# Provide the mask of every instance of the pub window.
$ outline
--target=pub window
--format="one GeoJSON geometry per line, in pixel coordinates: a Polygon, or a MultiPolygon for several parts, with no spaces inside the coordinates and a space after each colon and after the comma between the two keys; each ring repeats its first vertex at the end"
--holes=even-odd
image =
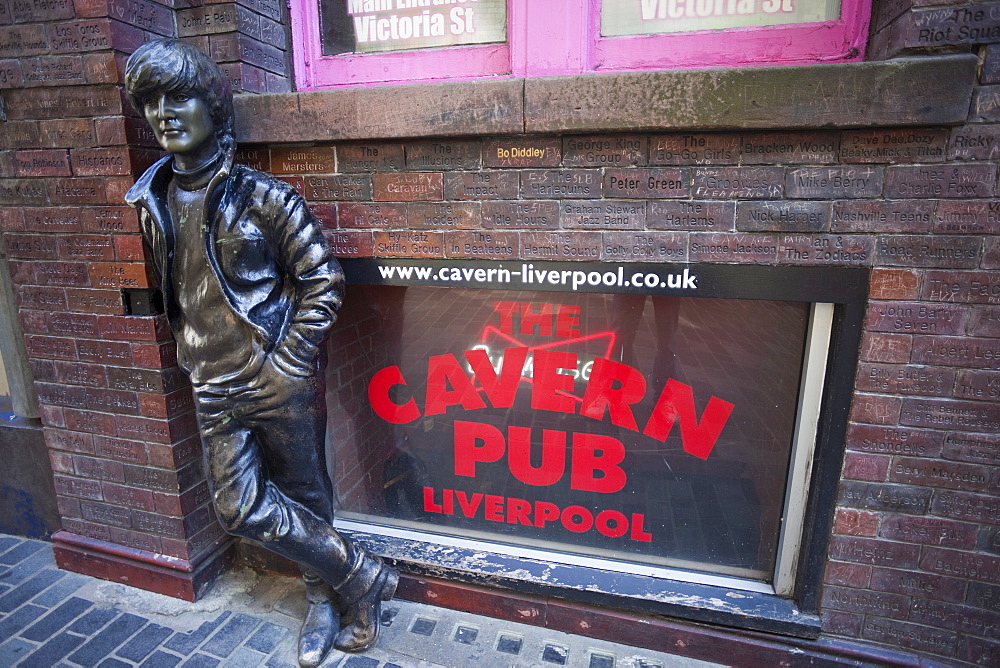
{"type": "Polygon", "coordinates": [[[853,61],[862,59],[871,0],[558,0],[291,0],[296,81],[302,90],[358,85],[509,76],[544,76],[592,72],[697,67],[725,67],[853,61]]]}
{"type": "MultiPolygon", "coordinates": [[[[813,545],[804,544],[805,516],[830,516],[833,502],[812,489],[819,462],[839,461],[843,426],[822,429],[820,416],[838,403],[831,379],[831,346],[845,336],[844,299],[823,286],[844,284],[833,273],[704,265],[515,263],[346,260],[350,291],[331,343],[331,359],[344,359],[328,371],[332,430],[338,461],[339,526],[391,557],[437,572],[451,567],[456,577],[476,578],[478,565],[513,559],[528,591],[538,586],[531,564],[571,571],[648,577],[659,583],[688,583],[791,600],[809,578],[797,572],[813,545]]],[[[857,319],[864,293],[847,291],[857,319]]],[[[623,594],[607,583],[609,597],[623,594]]]]}

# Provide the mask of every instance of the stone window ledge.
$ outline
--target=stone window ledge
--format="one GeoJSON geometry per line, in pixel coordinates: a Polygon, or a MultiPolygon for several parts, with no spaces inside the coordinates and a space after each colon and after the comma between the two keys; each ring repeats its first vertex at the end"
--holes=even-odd
{"type": "Polygon", "coordinates": [[[968,117],[978,58],[969,54],[871,62],[784,67],[589,74],[576,76],[368,87],[314,92],[236,96],[238,141],[242,143],[295,143],[413,137],[584,132],[905,126],[961,124],[968,117]]]}

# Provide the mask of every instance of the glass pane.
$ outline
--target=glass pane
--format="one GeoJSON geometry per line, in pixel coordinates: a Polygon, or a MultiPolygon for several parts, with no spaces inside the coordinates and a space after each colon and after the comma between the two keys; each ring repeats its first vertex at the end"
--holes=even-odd
{"type": "Polygon", "coordinates": [[[397,51],[436,47],[506,42],[507,0],[320,0],[320,7],[322,50],[324,55],[397,51]]]}
{"type": "Polygon", "coordinates": [[[686,32],[743,27],[767,26],[835,20],[840,17],[841,0],[602,0],[601,36],[612,36],[686,32]]]}
{"type": "Polygon", "coordinates": [[[606,558],[768,580],[774,568],[808,318],[807,303],[645,296],[352,285],[330,343],[328,378],[331,450],[337,459],[335,479],[343,516],[370,522],[606,558]]]}

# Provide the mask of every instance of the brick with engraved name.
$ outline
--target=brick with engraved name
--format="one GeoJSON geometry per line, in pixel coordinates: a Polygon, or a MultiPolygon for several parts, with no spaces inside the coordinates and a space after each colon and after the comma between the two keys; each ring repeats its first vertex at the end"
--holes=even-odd
{"type": "Polygon", "coordinates": [[[469,229],[478,227],[481,220],[480,204],[473,202],[414,202],[406,205],[406,221],[411,229],[469,229]]]}
{"type": "Polygon", "coordinates": [[[171,418],[194,408],[192,395],[187,387],[167,395],[138,393],[140,413],[146,417],[165,418],[171,418]]]}
{"type": "Polygon", "coordinates": [[[889,471],[889,481],[894,482],[923,485],[931,487],[978,493],[996,493],[1000,487],[1000,477],[994,468],[976,464],[896,457],[889,471]]]}
{"type": "Polygon", "coordinates": [[[639,135],[609,135],[591,136],[569,136],[563,138],[563,164],[567,167],[618,167],[643,166],[647,164],[647,137],[639,135]]]}
{"type": "Polygon", "coordinates": [[[781,263],[799,265],[836,265],[869,266],[873,263],[875,244],[874,237],[854,235],[801,235],[784,234],[779,236],[779,245],[778,256],[781,263]]]}
{"type": "Polygon", "coordinates": [[[414,231],[374,231],[375,255],[389,257],[444,257],[444,234],[440,232],[414,231]]]}
{"type": "Polygon", "coordinates": [[[57,258],[56,238],[50,235],[34,234],[8,234],[4,234],[4,248],[8,257],[30,259],[53,259],[57,258]]]}
{"type": "Polygon", "coordinates": [[[879,237],[876,258],[879,265],[939,268],[973,268],[978,267],[982,244],[979,239],[970,237],[946,236],[904,236],[900,235],[879,237]]]}
{"type": "MultiPolygon", "coordinates": [[[[0,135],[0,149],[36,148],[52,144],[43,144],[40,137],[40,123],[33,120],[8,120],[5,124],[5,133],[0,135]]],[[[8,110],[8,116],[12,113],[8,110]]],[[[9,92],[5,96],[10,96],[9,92]]]]}
{"type": "Polygon", "coordinates": [[[900,425],[947,428],[962,431],[991,433],[1000,430],[1000,404],[989,402],[975,402],[944,399],[916,398],[903,398],[899,421],[900,425]]]}
{"type": "Polygon", "coordinates": [[[150,442],[169,444],[189,436],[196,431],[196,427],[193,413],[189,413],[167,420],[157,419],[127,415],[114,415],[117,431],[117,436],[129,439],[135,439],[140,438],[150,442]]]}
{"type": "Polygon", "coordinates": [[[73,234],[69,235],[60,235],[55,238],[57,242],[57,250],[59,258],[74,260],[102,260],[106,261],[115,259],[114,239],[108,236],[96,235],[82,235],[73,234]]]}
{"type": "Polygon", "coordinates": [[[311,147],[275,147],[271,149],[271,169],[274,173],[284,174],[326,173],[335,171],[334,148],[329,146],[311,147]]]}
{"type": "MultiPolygon", "coordinates": [[[[518,258],[519,246],[518,232],[513,231],[492,230],[486,231],[460,230],[446,232],[445,237],[447,256],[454,258],[491,259],[502,260],[518,258]]],[[[476,270],[486,272],[484,268],[476,270]]]]}
{"type": "Polygon", "coordinates": [[[847,131],[842,134],[840,148],[840,160],[845,163],[879,163],[894,164],[918,162],[923,163],[941,162],[944,158],[947,141],[947,129],[888,129],[847,131]]]}
{"type": "Polygon", "coordinates": [[[109,386],[114,389],[156,393],[168,393],[187,386],[187,377],[176,366],[160,370],[146,369],[109,367],[107,371],[109,386]]]}
{"type": "Polygon", "coordinates": [[[19,207],[0,207],[0,232],[6,233],[20,231],[25,231],[24,214],[24,210],[19,207]]]}
{"type": "Polygon", "coordinates": [[[1000,125],[971,124],[961,127],[952,132],[948,154],[949,159],[956,160],[993,160],[1000,156],[1000,125]]]}
{"type": "Polygon", "coordinates": [[[1000,400],[1000,372],[984,370],[961,370],[959,374],[957,383],[954,391],[956,398],[967,399],[1000,400]]]}
{"type": "Polygon", "coordinates": [[[969,121],[975,123],[995,123],[1000,121],[1000,85],[989,85],[987,86],[977,86],[973,91],[972,106],[969,121]]]}
{"type": "Polygon", "coordinates": [[[347,173],[358,172],[391,172],[403,169],[405,162],[405,158],[403,145],[399,143],[382,143],[373,142],[367,143],[337,145],[336,150],[337,162],[339,171],[347,173]]]}
{"type": "MultiPolygon", "coordinates": [[[[912,571],[874,567],[870,583],[871,589],[915,596],[922,599],[930,599],[955,602],[962,602],[964,598],[967,584],[965,580],[912,571]]],[[[907,529],[919,530],[917,526],[903,525],[907,529]]],[[[905,539],[911,539],[912,534],[904,533],[905,539]]],[[[905,518],[920,520],[925,518],[905,518]]],[[[901,518],[905,516],[894,516],[901,518]]]]}
{"type": "Polygon", "coordinates": [[[14,153],[14,172],[13,176],[21,178],[33,177],[70,176],[72,172],[67,151],[59,149],[46,149],[44,150],[19,150],[14,153]]]}
{"type": "Polygon", "coordinates": [[[977,164],[945,165],[892,166],[887,169],[885,184],[885,196],[891,198],[949,198],[988,197],[993,195],[996,182],[996,170],[993,165],[977,164]]]}
{"type": "Polygon", "coordinates": [[[890,566],[898,568],[911,568],[916,566],[920,553],[920,546],[859,537],[835,536],[831,540],[830,557],[837,560],[874,565],[890,566]]]}
{"type": "Polygon", "coordinates": [[[32,285],[19,285],[14,294],[19,308],[30,308],[43,309],[51,311],[60,311],[66,308],[66,292],[61,288],[44,288],[32,285]]]}
{"type": "Polygon", "coordinates": [[[138,219],[136,212],[132,207],[116,206],[97,206],[95,207],[88,207],[78,211],[80,230],[85,232],[100,233],[116,232],[121,233],[139,233],[138,219]]]}
{"type": "Polygon", "coordinates": [[[370,200],[372,196],[372,184],[371,177],[367,174],[324,174],[326,175],[308,176],[304,177],[304,189],[303,193],[308,200],[328,201],[335,200],[370,200]]]}
{"type": "Polygon", "coordinates": [[[92,286],[99,288],[147,288],[151,284],[147,265],[140,263],[94,262],[89,265],[90,279],[92,286]]]}
{"type": "MultiPolygon", "coordinates": [[[[120,365],[131,365],[132,361],[131,347],[125,342],[95,341],[79,340],[76,346],[80,361],[84,361],[94,363],[120,365]]],[[[108,368],[109,375],[113,369],[108,368]]]]}
{"type": "Polygon", "coordinates": [[[980,271],[958,272],[930,271],[926,273],[921,292],[921,299],[936,301],[959,302],[988,304],[1000,302],[1000,276],[995,272],[980,271]]]}
{"type": "Polygon", "coordinates": [[[38,125],[39,137],[37,145],[54,148],[67,148],[91,146],[97,143],[94,120],[87,118],[74,118],[76,119],[53,120],[40,121],[38,125]]]}
{"type": "Polygon", "coordinates": [[[56,474],[54,477],[54,485],[57,494],[71,496],[83,499],[99,500],[103,500],[101,485],[102,484],[98,481],[56,474]]]}
{"type": "MultiPolygon", "coordinates": [[[[877,534],[879,515],[875,513],[851,509],[838,508],[834,519],[834,530],[835,534],[858,536],[875,537],[877,534]]],[[[888,462],[888,458],[873,457],[856,453],[849,453],[845,462],[844,477],[858,479],[859,475],[848,475],[857,473],[864,469],[868,469],[869,476],[873,473],[877,474],[881,469],[881,477],[868,477],[867,479],[879,480],[884,479],[884,468],[888,462]],[[860,465],[855,464],[860,457],[863,462],[879,462],[885,458],[885,464],[880,463],[876,466],[860,465]]]]}
{"type": "Polygon", "coordinates": [[[870,510],[921,514],[926,513],[930,505],[933,490],[926,488],[880,483],[871,483],[856,481],[843,481],[840,486],[839,504],[847,506],[870,510]]]}
{"type": "Polygon", "coordinates": [[[123,507],[151,511],[155,509],[155,502],[150,491],[104,481],[101,485],[103,492],[105,501],[123,507]]]}
{"type": "Polygon", "coordinates": [[[443,175],[439,173],[376,173],[372,175],[373,187],[373,199],[377,201],[430,201],[443,199],[443,175]]]}
{"type": "MultiPolygon", "coordinates": [[[[973,548],[976,544],[978,529],[975,525],[954,520],[892,513],[884,515],[880,531],[881,535],[889,539],[944,547],[961,548],[973,548]]],[[[900,458],[904,468],[920,467],[921,463],[928,468],[938,463],[930,461],[900,458]]]]}
{"type": "Polygon", "coordinates": [[[79,455],[74,455],[72,459],[76,474],[82,477],[99,480],[110,480],[118,482],[125,482],[123,464],[119,462],[79,455]]]}
{"type": "Polygon", "coordinates": [[[34,262],[35,282],[41,285],[58,285],[76,287],[85,287],[90,285],[90,276],[87,272],[87,264],[80,262],[34,262]]]}
{"type": "Polygon", "coordinates": [[[704,232],[729,232],[735,229],[736,202],[702,201],[652,201],[647,204],[647,228],[704,232]]]}
{"type": "Polygon", "coordinates": [[[745,165],[760,164],[833,163],[837,161],[840,140],[838,134],[827,132],[789,132],[785,133],[746,133],[741,136],[740,153],[741,163],[745,165]]]}
{"type": "Polygon", "coordinates": [[[13,0],[10,9],[10,15],[15,23],[32,23],[50,20],[70,19],[74,17],[74,3],[70,0],[13,0]]]}
{"type": "Polygon", "coordinates": [[[846,200],[834,202],[831,220],[831,230],[837,232],[882,232],[889,230],[898,233],[924,233],[930,231],[933,218],[938,202],[934,201],[916,200],[863,201],[846,200]]]}
{"type": "Polygon", "coordinates": [[[628,169],[626,170],[606,170],[604,178],[604,192],[606,197],[625,198],[685,198],[690,195],[691,185],[690,169],[628,169]]]}
{"type": "Polygon", "coordinates": [[[520,186],[523,198],[533,198],[591,199],[601,197],[601,178],[598,170],[573,169],[575,170],[523,170],[520,174],[520,186]]]}
{"type": "Polygon", "coordinates": [[[720,168],[695,168],[693,179],[693,196],[699,198],[726,199],[772,199],[782,197],[786,171],[780,167],[722,167],[720,168]]]}
{"type": "Polygon", "coordinates": [[[911,302],[891,302],[878,301],[869,303],[865,327],[870,331],[930,334],[960,334],[964,333],[969,314],[967,307],[952,305],[911,302]]]}
{"type": "Polygon", "coordinates": [[[73,385],[78,385],[90,387],[107,387],[106,368],[101,365],[76,362],[55,361],[54,365],[55,379],[62,383],[73,385]]]}
{"type": "Polygon", "coordinates": [[[113,413],[134,415],[139,413],[139,401],[135,393],[131,392],[101,388],[88,388],[86,394],[87,409],[95,410],[113,413]]]}
{"type": "Polygon", "coordinates": [[[270,152],[266,147],[254,146],[241,146],[236,151],[234,155],[234,163],[242,164],[256,170],[269,172],[273,171],[271,165],[270,152]]]}
{"type": "Polygon", "coordinates": [[[110,436],[94,435],[95,454],[124,462],[143,464],[147,462],[146,444],[138,441],[131,441],[110,436]]]}
{"type": "Polygon", "coordinates": [[[63,516],[62,521],[62,527],[64,531],[97,540],[110,541],[110,528],[103,525],[63,516]]]}
{"type": "Polygon", "coordinates": [[[43,206],[47,205],[45,182],[41,180],[31,179],[0,179],[0,201],[9,206],[43,206]]]}
{"type": "Polygon", "coordinates": [[[486,168],[537,168],[558,167],[562,160],[562,142],[556,138],[522,137],[506,137],[487,139],[483,146],[483,163],[486,168]]]}
{"type": "Polygon", "coordinates": [[[927,548],[922,556],[920,566],[923,570],[990,583],[1000,583],[1000,557],[970,553],[961,551],[938,548],[927,548]]]}
{"type": "Polygon", "coordinates": [[[12,90],[5,92],[6,112],[10,120],[31,119],[43,120],[85,116],[101,116],[121,114],[123,110],[122,97],[116,87],[104,85],[90,85],[12,90]]]}
{"type": "Polygon", "coordinates": [[[70,335],[80,337],[96,337],[100,334],[96,315],[90,314],[68,313],[52,313],[47,316],[48,328],[51,333],[59,335],[70,335]]]}
{"type": "Polygon", "coordinates": [[[859,370],[857,385],[857,390],[869,392],[882,392],[911,395],[946,396],[951,392],[957,373],[954,369],[908,365],[862,364],[859,370]]]}
{"type": "Polygon", "coordinates": [[[174,28],[171,10],[157,3],[144,0],[108,0],[107,5],[108,16],[135,27],[164,36],[172,36],[174,28]]]}
{"type": "Polygon", "coordinates": [[[341,202],[337,204],[337,219],[341,228],[399,228],[406,227],[406,205],[393,203],[341,202]]]}
{"type": "Polygon", "coordinates": [[[1000,499],[995,495],[988,495],[957,491],[939,491],[935,495],[931,511],[935,515],[957,519],[994,524],[1000,523],[1000,499]]]}
{"type": "Polygon", "coordinates": [[[870,198],[879,196],[883,190],[884,174],[881,167],[802,167],[788,170],[786,175],[785,192],[787,197],[794,198],[837,199],[862,198],[870,198]]]}
{"type": "MultiPolygon", "coordinates": [[[[526,260],[597,260],[601,258],[603,236],[599,233],[589,232],[553,231],[549,232],[522,232],[520,238],[520,256],[526,260]]],[[[542,284],[546,280],[547,272],[541,272],[545,275],[534,276],[531,282],[542,284]]],[[[528,277],[521,277],[525,282],[529,282],[528,277]]]]}
{"type": "Polygon", "coordinates": [[[773,235],[691,233],[690,238],[689,257],[692,262],[745,262],[755,264],[772,264],[778,261],[779,238],[773,235]]]}
{"type": "Polygon", "coordinates": [[[856,589],[834,586],[824,587],[822,603],[823,608],[827,609],[831,608],[876,616],[881,619],[888,618],[905,619],[908,606],[909,598],[896,594],[881,592],[876,592],[865,589],[856,589]]]}
{"type": "Polygon", "coordinates": [[[38,399],[41,403],[76,408],[87,408],[86,397],[86,388],[78,386],[70,386],[36,381],[34,385],[38,399]]]}
{"type": "Polygon", "coordinates": [[[945,8],[906,13],[896,31],[900,48],[917,47],[932,47],[997,41],[1000,37],[1000,7],[995,3],[985,3],[957,9],[945,8]]]}
{"type": "Polygon", "coordinates": [[[1000,201],[992,200],[944,200],[938,203],[937,210],[934,219],[933,232],[947,234],[1000,234],[1000,201]]]}
{"type": "Polygon", "coordinates": [[[324,234],[331,252],[337,257],[372,257],[374,253],[374,238],[372,232],[368,231],[344,230],[327,230],[324,234]]]}
{"type": "Polygon", "coordinates": [[[629,261],[683,262],[688,260],[688,235],[682,232],[637,232],[603,232],[602,260],[629,261]]]}
{"type": "Polygon", "coordinates": [[[0,57],[22,57],[47,53],[50,49],[43,24],[38,23],[33,25],[0,26],[0,57]]]}
{"type": "Polygon", "coordinates": [[[81,510],[84,518],[93,521],[115,526],[128,527],[132,526],[132,513],[130,509],[106,503],[94,502],[81,502],[81,510]]]}
{"type": "MultiPolygon", "coordinates": [[[[928,457],[937,457],[941,455],[942,449],[943,434],[937,431],[853,423],[849,425],[848,440],[848,448],[857,451],[889,455],[902,455],[928,457]]],[[[869,365],[862,365],[861,373],[871,373],[867,369],[869,365]]]]}
{"type": "Polygon", "coordinates": [[[484,201],[481,206],[481,211],[483,227],[495,229],[554,229],[558,227],[560,215],[560,202],[552,201],[484,201]]]}
{"type": "Polygon", "coordinates": [[[412,170],[423,171],[454,170],[478,170],[482,164],[482,151],[480,141],[451,141],[431,140],[427,141],[408,143],[405,147],[405,167],[412,170]]]}
{"type": "Polygon", "coordinates": [[[933,653],[937,655],[954,656],[958,640],[956,633],[925,626],[891,619],[886,619],[873,610],[873,614],[867,617],[862,630],[861,637],[867,640],[898,646],[901,638],[905,638],[907,646],[919,651],[933,653]]]}
{"type": "MultiPolygon", "coordinates": [[[[924,599],[915,599],[911,606],[909,619],[920,624],[932,625],[941,628],[977,635],[996,635],[995,630],[1000,624],[1000,614],[991,611],[979,610],[973,607],[957,605],[951,602],[946,602],[924,599]]],[[[936,652],[943,653],[941,649],[937,649],[936,652]]]]}
{"type": "Polygon", "coordinates": [[[649,162],[650,166],[687,165],[714,165],[737,164],[740,158],[740,135],[732,133],[710,133],[700,134],[685,133],[654,136],[649,138],[649,162]]]}
{"type": "Polygon", "coordinates": [[[105,190],[106,181],[101,178],[89,177],[81,178],[65,178],[49,179],[45,181],[45,189],[48,202],[53,205],[98,205],[107,203],[109,199],[105,190]]]}
{"type": "Polygon", "coordinates": [[[62,56],[44,56],[22,60],[20,69],[23,76],[23,87],[58,86],[85,83],[83,59],[80,55],[64,55],[62,56]]]}
{"type": "Polygon", "coordinates": [[[236,30],[245,23],[257,29],[250,31],[241,31],[259,39],[260,33],[259,20],[255,22],[252,12],[236,5],[227,5],[214,4],[188,9],[181,9],[175,13],[178,37],[187,37],[222,33],[236,30]]]}
{"type": "Polygon", "coordinates": [[[67,408],[64,411],[66,426],[70,430],[90,433],[94,434],[115,435],[115,419],[113,415],[91,411],[71,409],[67,408]]]}
{"type": "Polygon", "coordinates": [[[512,170],[498,171],[462,172],[449,172],[444,175],[444,195],[446,199],[457,199],[461,200],[476,199],[516,199],[518,195],[519,183],[518,173],[512,170]]]}
{"type": "Polygon", "coordinates": [[[829,230],[830,221],[831,202],[804,202],[774,201],[772,202],[738,202],[736,210],[736,226],[738,230],[749,232],[774,231],[818,232],[829,230]]]}
{"type": "Polygon", "coordinates": [[[115,340],[144,341],[157,341],[166,339],[168,335],[168,328],[165,316],[150,317],[146,316],[122,316],[100,315],[99,320],[100,331],[103,337],[115,340]]]}
{"type": "Polygon", "coordinates": [[[646,203],[641,201],[601,200],[572,200],[562,202],[560,207],[561,225],[566,229],[611,230],[615,229],[638,230],[645,227],[645,215],[646,203]]]}
{"type": "Polygon", "coordinates": [[[915,342],[911,356],[914,363],[933,364],[971,368],[1000,369],[1000,339],[978,338],[954,336],[924,337],[915,342]]]}
{"type": "Polygon", "coordinates": [[[950,432],[944,437],[943,448],[943,456],[949,459],[975,463],[982,463],[994,465],[1000,464],[1000,434],[978,434],[954,432],[950,432]]]}

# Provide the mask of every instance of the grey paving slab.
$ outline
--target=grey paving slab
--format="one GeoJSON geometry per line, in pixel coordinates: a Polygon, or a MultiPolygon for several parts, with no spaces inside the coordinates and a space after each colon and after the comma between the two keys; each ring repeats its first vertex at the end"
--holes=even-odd
{"type": "Polygon", "coordinates": [[[89,639],[87,643],[69,657],[73,661],[87,668],[97,665],[102,658],[110,654],[127,639],[137,632],[147,621],[143,618],[129,613],[125,613],[113,621],[105,628],[89,639]]]}
{"type": "Polygon", "coordinates": [[[22,560],[15,565],[0,574],[0,581],[11,586],[15,586],[26,580],[44,568],[53,565],[51,557],[45,550],[40,550],[22,560]]]}
{"type": "Polygon", "coordinates": [[[0,556],[4,553],[22,542],[22,539],[12,536],[4,535],[0,535],[0,556]]]}
{"type": "Polygon", "coordinates": [[[144,661],[140,664],[140,668],[172,668],[180,663],[182,658],[176,655],[159,650],[157,650],[144,661]]]}
{"type": "Polygon", "coordinates": [[[261,622],[261,620],[244,614],[237,614],[212,636],[202,647],[201,651],[220,657],[228,657],[251,633],[261,622]]]}
{"type": "Polygon", "coordinates": [[[64,632],[42,645],[35,651],[22,660],[21,665],[28,666],[53,666],[84,642],[85,638],[64,632]]]}
{"type": "Polygon", "coordinates": [[[27,626],[41,617],[41,615],[46,611],[42,608],[28,604],[6,616],[0,617],[0,638],[11,638],[27,626]]]}
{"type": "Polygon", "coordinates": [[[39,541],[23,540],[0,555],[0,564],[7,565],[13,565],[18,563],[32,554],[40,551],[44,548],[45,544],[39,541]]]}
{"type": "Polygon", "coordinates": [[[36,649],[37,645],[28,642],[19,638],[13,638],[0,645],[0,666],[12,666],[36,649]]]}
{"type": "Polygon", "coordinates": [[[173,632],[170,628],[156,624],[149,624],[143,628],[132,638],[116,651],[116,655],[120,657],[137,663],[142,661],[163,643],[173,632]]]}
{"type": "Polygon", "coordinates": [[[32,599],[32,603],[46,607],[52,607],[58,605],[75,592],[89,579],[73,573],[66,573],[66,575],[53,585],[32,599]]]}
{"type": "MultiPolygon", "coordinates": [[[[297,629],[306,610],[302,580],[238,570],[226,574],[202,600],[192,603],[74,574],[64,575],[49,563],[11,587],[0,598],[12,610],[0,612],[0,667],[135,668],[253,668],[296,668],[297,629]]],[[[560,665],[593,668],[710,668],[711,664],[528,626],[395,599],[383,609],[382,635],[376,645],[361,655],[349,655],[333,650],[323,668],[452,668],[468,666],[543,668],[560,665]]],[[[18,549],[19,563],[51,554],[49,546],[38,541],[4,541],[0,534],[0,544],[18,549]],[[26,542],[36,549],[21,549],[26,542]]]]}
{"type": "Polygon", "coordinates": [[[0,613],[10,612],[63,577],[63,573],[53,569],[44,569],[20,585],[13,587],[11,591],[0,597],[0,613]]]}
{"type": "Polygon", "coordinates": [[[46,640],[73,621],[93,605],[91,602],[77,597],[73,597],[37,621],[21,633],[21,637],[30,640],[41,642],[46,640]]]}

